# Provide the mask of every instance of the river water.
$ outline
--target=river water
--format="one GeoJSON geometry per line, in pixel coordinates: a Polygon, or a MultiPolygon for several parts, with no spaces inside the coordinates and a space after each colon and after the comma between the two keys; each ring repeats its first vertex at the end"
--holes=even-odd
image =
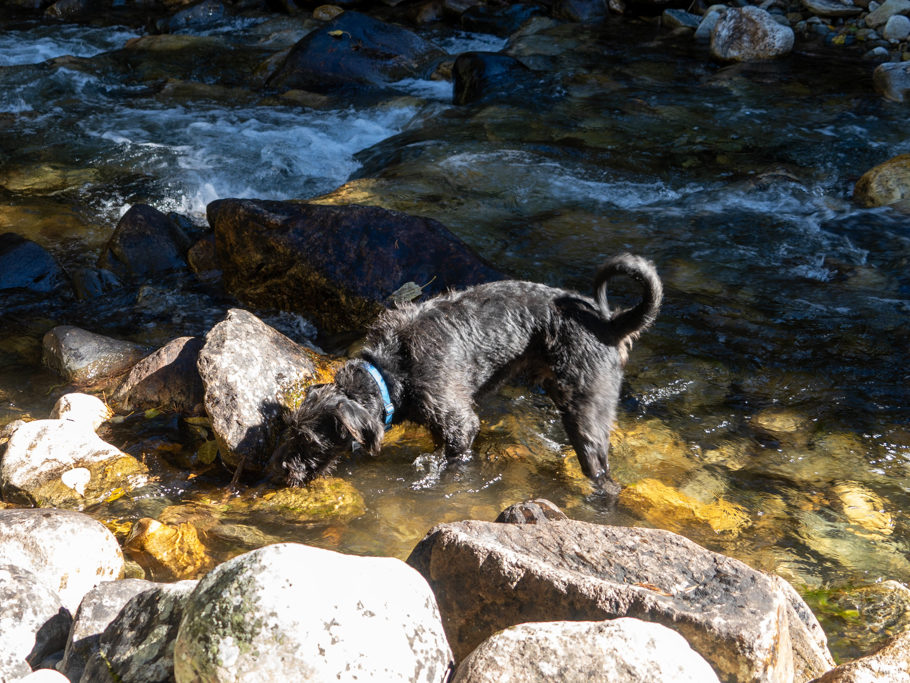
{"type": "MultiPolygon", "coordinates": [[[[219,548],[222,558],[274,540],[297,540],[349,552],[404,556],[434,523],[470,518],[491,519],[513,501],[549,497],[574,518],[605,523],[663,525],[762,569],[777,572],[811,596],[892,579],[910,583],[906,508],[910,499],[910,437],[907,368],[910,364],[910,218],[891,209],[860,210],[851,200],[853,182],[867,169],[910,148],[906,107],[884,101],[871,91],[871,65],[832,54],[798,54],[767,64],[723,66],[709,61],[706,48],[650,23],[616,19],[594,29],[539,20],[513,39],[438,30],[428,35],[448,52],[508,49],[541,75],[537,92],[466,107],[452,106],[449,82],[403,81],[382,96],[355,102],[293,100],[264,95],[251,85],[258,66],[316,26],[302,18],[244,17],[200,30],[128,44],[142,29],[10,23],[0,32],[0,231],[15,231],[48,247],[69,270],[93,264],[121,214],[138,201],[183,214],[202,227],[206,203],[226,196],[372,203],[439,219],[496,266],[515,276],[588,291],[594,269],[606,255],[629,250],[654,259],[666,284],[667,300],[657,325],[638,342],[628,367],[612,467],[624,486],[656,479],[695,505],[734,507],[741,522],[728,531],[695,520],[687,524],[665,498],[607,509],[579,474],[553,408],[535,391],[510,386],[481,406],[483,427],[474,461],[453,472],[438,473],[419,455],[428,448],[420,430],[397,430],[376,462],[350,460],[338,472],[365,500],[365,514],[343,522],[295,524],[234,514],[230,522],[251,532],[219,548]]],[[[13,305],[0,315],[0,425],[24,414],[45,417],[60,382],[39,366],[39,338],[54,324],[66,323],[156,346],[182,334],[203,334],[231,303],[177,277],[96,301],[13,305]]],[[[186,473],[161,464],[158,484],[89,513],[122,523],[161,513],[166,507],[216,497],[227,480],[209,475],[187,481],[186,473]]],[[[146,458],[181,446],[180,418],[152,415],[116,445],[146,458]]],[[[857,654],[870,646],[851,619],[827,608],[815,601],[837,655],[857,654]]],[[[283,330],[299,337],[313,332],[305,321],[282,318],[283,330]]]]}

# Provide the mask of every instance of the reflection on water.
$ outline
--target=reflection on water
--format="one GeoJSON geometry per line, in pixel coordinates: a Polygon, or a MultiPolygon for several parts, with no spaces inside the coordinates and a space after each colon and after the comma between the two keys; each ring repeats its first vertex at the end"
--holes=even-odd
{"type": "MultiPolygon", "coordinates": [[[[275,540],[296,540],[350,552],[404,557],[433,524],[467,518],[492,520],[505,506],[530,497],[550,498],[571,517],[601,523],[663,525],[813,591],[841,590],[886,579],[910,582],[907,525],[910,437],[907,403],[910,295],[908,218],[890,209],[858,210],[850,200],[854,179],[877,162],[910,150],[905,109],[877,99],[868,86],[868,64],[826,66],[800,55],[771,64],[721,68],[672,37],[654,40],[654,27],[626,23],[597,30],[543,23],[507,47],[560,82],[536,101],[451,107],[445,81],[402,82],[395,91],[356,106],[320,98],[281,99],[246,86],[257,65],[310,29],[303,18],[241,23],[221,30],[119,51],[133,31],[68,27],[18,29],[0,36],[0,230],[16,230],[50,248],[66,265],[92,263],[124,210],[136,201],[184,213],[202,224],[206,202],[228,196],[371,203],[439,219],[498,266],[519,277],[589,290],[596,265],[608,254],[631,249],[657,261],[668,296],[661,318],[632,352],[613,448],[613,471],[628,491],[616,509],[607,508],[581,473],[552,405],[534,390],[510,387],[481,405],[482,427],[471,462],[441,469],[424,431],[412,426],[393,430],[379,459],[351,456],[337,471],[336,506],[315,516],[282,502],[265,483],[248,482],[239,494],[226,493],[227,474],[203,452],[210,437],[173,415],[131,416],[108,434],[113,443],[150,465],[152,484],[88,510],[125,538],[133,522],[144,517],[159,519],[168,535],[193,534],[216,561],[275,540]],[[213,61],[185,59],[186,46],[214,51],[213,61]],[[225,53],[240,67],[224,76],[225,53]]],[[[65,322],[155,345],[182,334],[202,334],[230,304],[202,287],[176,278],[114,295],[106,302],[54,302],[0,312],[0,424],[24,415],[46,417],[59,386],[40,366],[40,338],[52,325],[65,322]]],[[[457,34],[432,36],[449,51],[502,48],[499,38],[457,34]]],[[[825,622],[830,634],[846,633],[842,610],[825,622]]]]}

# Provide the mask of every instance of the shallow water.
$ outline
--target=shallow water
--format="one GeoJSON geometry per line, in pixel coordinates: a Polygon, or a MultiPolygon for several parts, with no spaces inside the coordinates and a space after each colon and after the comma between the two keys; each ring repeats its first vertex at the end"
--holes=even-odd
{"type": "MultiPolygon", "coordinates": [[[[604,256],[628,249],[656,261],[668,292],[661,318],[632,351],[612,461],[616,477],[627,487],[654,478],[715,511],[730,503],[745,514],[736,531],[719,531],[704,521],[682,522],[665,501],[608,510],[579,472],[552,405],[532,390],[510,387],[481,405],[483,427],[472,462],[441,472],[422,454],[430,447],[419,429],[397,429],[374,462],[352,456],[337,472],[363,495],[365,513],[351,520],[306,524],[225,507],[226,474],[216,468],[187,474],[180,457],[191,460],[200,443],[176,416],[131,416],[109,436],[115,444],[149,462],[158,483],[89,512],[121,529],[142,516],[190,517],[188,502],[221,520],[212,550],[220,559],[273,540],[299,540],[349,552],[404,557],[433,524],[466,518],[493,519],[504,506],[532,497],[548,497],[575,518],[605,523],[667,525],[707,546],[783,576],[805,591],[910,579],[905,509],[910,491],[910,428],[907,396],[910,220],[893,209],[861,210],[851,202],[852,184],[867,168],[910,149],[906,108],[885,102],[871,92],[871,65],[803,54],[762,65],[720,67],[687,39],[671,36],[654,25],[616,21],[596,30],[540,23],[507,46],[541,74],[535,96],[454,108],[445,81],[407,81],[366,102],[291,102],[244,87],[258,64],[309,30],[306,20],[250,18],[179,38],[195,42],[158,49],[117,51],[141,30],[19,25],[0,39],[0,230],[16,231],[47,246],[69,268],[93,263],[120,215],[136,201],[185,214],[201,226],[208,201],[231,196],[373,203],[439,219],[498,267],[518,277],[589,290],[593,271],[604,256]],[[185,53],[203,49],[216,56],[200,65],[185,53]]],[[[202,334],[231,303],[179,276],[98,302],[50,302],[0,311],[0,424],[24,414],[45,417],[60,387],[40,366],[40,336],[61,322],[155,345],[182,334],[202,334]]],[[[502,38],[436,31],[430,36],[449,51],[503,48],[502,38]]],[[[835,616],[824,623],[845,656],[870,646],[839,637],[853,626],[835,616]]],[[[287,317],[281,328],[301,340],[310,329],[287,317]]],[[[268,492],[262,484],[243,494],[253,500],[268,492]]]]}

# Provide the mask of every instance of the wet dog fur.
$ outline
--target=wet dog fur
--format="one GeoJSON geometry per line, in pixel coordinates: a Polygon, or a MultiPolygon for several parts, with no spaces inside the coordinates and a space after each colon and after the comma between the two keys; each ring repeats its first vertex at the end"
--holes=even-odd
{"type": "Polygon", "coordinates": [[[383,375],[393,404],[395,420],[410,420],[427,426],[447,459],[468,458],[480,424],[474,409],[475,399],[509,378],[519,374],[542,386],[558,408],[568,436],[585,474],[607,494],[615,495],[620,489],[611,477],[608,459],[609,439],[615,417],[624,367],[632,342],[654,321],[662,301],[662,286],[653,263],[643,258],[624,253],[603,263],[594,280],[595,298],[540,284],[513,280],[492,282],[384,312],[370,328],[359,358],[348,361],[338,372],[333,383],[313,386],[297,409],[286,415],[287,426],[269,463],[269,475],[285,484],[297,487],[330,470],[355,441],[371,455],[379,454],[385,430],[384,407],[378,383],[367,373],[362,360],[372,363],[383,375]],[[617,275],[633,279],[641,289],[641,301],[629,309],[611,311],[607,299],[607,283],[617,275]]]}

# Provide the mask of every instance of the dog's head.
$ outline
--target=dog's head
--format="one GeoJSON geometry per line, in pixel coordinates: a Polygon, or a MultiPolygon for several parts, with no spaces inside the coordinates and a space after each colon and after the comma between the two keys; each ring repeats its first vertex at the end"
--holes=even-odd
{"type": "Polygon", "coordinates": [[[358,443],[371,455],[378,454],[384,429],[378,419],[334,384],[325,384],[312,386],[299,407],[285,416],[287,425],[269,462],[268,472],[271,477],[289,486],[301,486],[322,474],[328,473],[343,454],[350,451],[354,443],[358,443]]]}

